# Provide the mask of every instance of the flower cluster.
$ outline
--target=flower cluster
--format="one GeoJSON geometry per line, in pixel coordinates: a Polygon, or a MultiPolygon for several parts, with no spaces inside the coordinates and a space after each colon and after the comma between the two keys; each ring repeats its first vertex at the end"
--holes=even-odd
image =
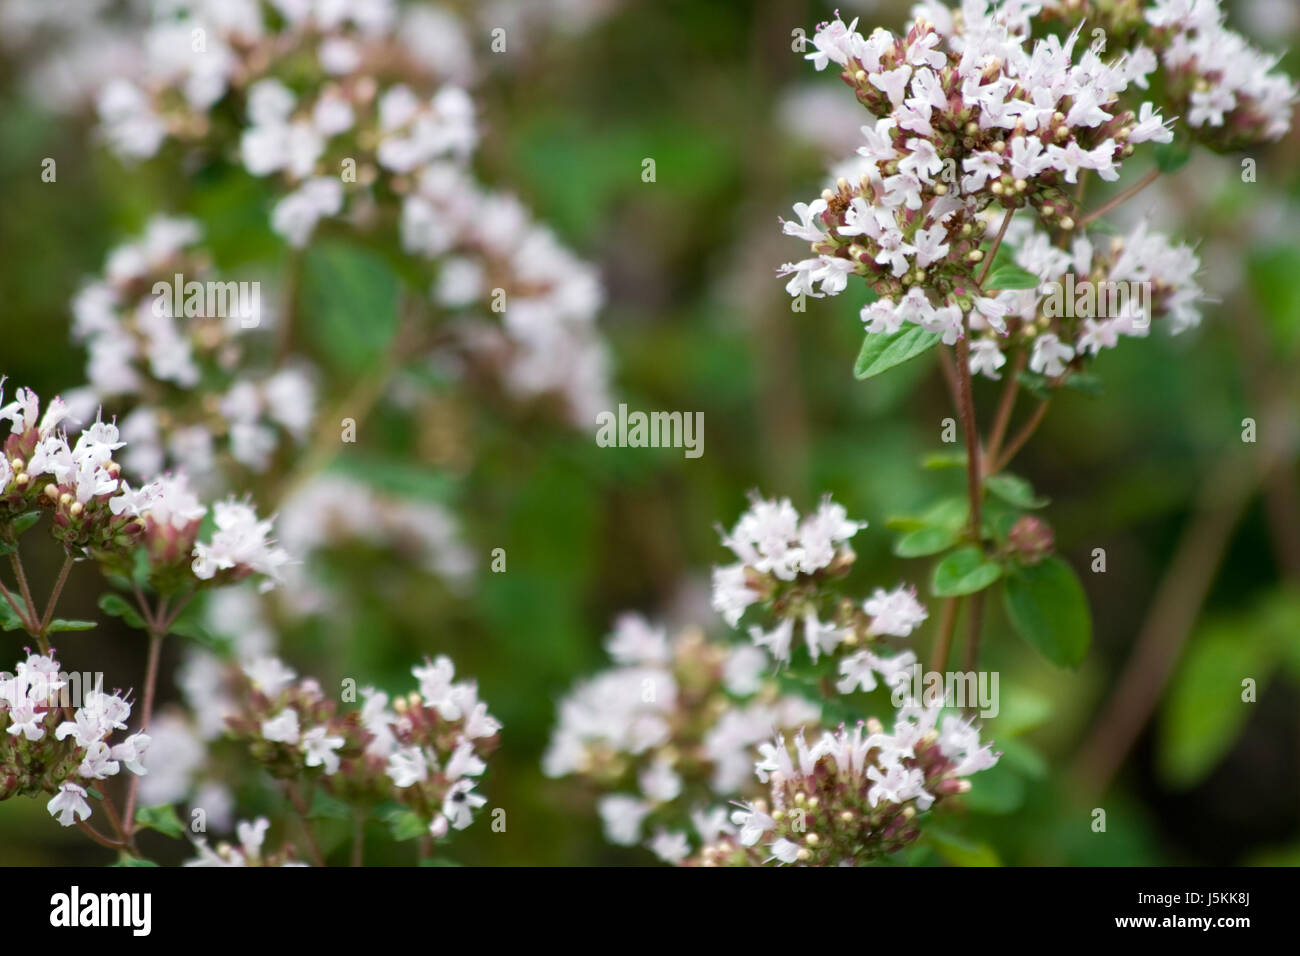
{"type": "Polygon", "coordinates": [[[933,23],[919,19],[904,37],[879,29],[866,38],[838,19],[819,28],[809,57],[820,70],[833,62],[876,122],[864,127],[858,183],[843,180],[813,203],[795,206],[800,221],[785,223],[785,233],[808,242],[815,256],[782,267],[790,295],[834,295],[844,290],[850,275],[860,275],[901,313],[894,327],[909,317],[952,342],[962,334],[962,318],[987,301],[974,272],[983,255],[984,222],[977,214],[995,202],[1008,209],[1028,207],[1053,228],[1072,230],[1077,212],[1069,187],[1086,168],[1109,180],[1117,179],[1119,164],[1143,141],[1167,142],[1172,136],[1153,104],[1144,101],[1137,112],[1118,108],[1119,94],[1154,70],[1155,62],[1131,57],[1108,65],[1089,49],[1074,61],[1077,30],[1064,41],[1051,35],[1025,50],[1026,39],[995,19],[971,22],[946,44],[933,23]]]}
{"type": "Polygon", "coordinates": [[[824,733],[810,747],[801,731],[795,738],[793,754],[782,735],[761,747],[754,773],[770,788],[770,799],[743,804],[731,817],[733,827],[722,830],[691,862],[700,865],[759,865],[770,862],[821,866],[860,865],[906,847],[921,835],[919,816],[950,796],[970,790],[969,775],[993,766],[998,758],[970,722],[949,714],[940,720],[941,708],[908,703],[899,712],[891,733],[875,719],[824,733]]]}
{"type": "Polygon", "coordinates": [[[296,680],[296,674],[278,659],[264,658],[247,663],[243,669],[243,694],[236,711],[227,721],[231,737],[247,747],[248,753],[278,779],[296,782],[309,777],[334,797],[356,806],[371,808],[392,800],[403,806],[434,839],[467,827],[487,799],[475,790],[475,779],[487,769],[483,759],[495,749],[501,726],[478,697],[474,681],[454,681],[454,667],[448,658],[441,656],[413,669],[420,690],[391,701],[386,693],[363,688],[364,705],[342,715],[314,679],[296,680]]]}
{"type": "Polygon", "coordinates": [[[14,402],[0,406],[0,419],[9,420],[10,430],[0,462],[0,496],[6,517],[12,518],[41,506],[53,512],[52,534],[72,554],[85,553],[97,559],[110,571],[130,577],[135,547],[142,546],[148,558],[150,583],[169,593],[187,587],[228,583],[254,575],[264,576],[264,587],[273,587],[289,557],[270,537],[271,521],[259,519],[251,505],[231,498],[214,506],[216,528],[210,540],[199,541],[201,520],[208,512],[181,473],[163,475],[134,488],[123,477],[113,454],[125,446],[115,424],[95,420],[72,444],[61,425],[69,416],[69,405],[57,396],[41,416],[39,398],[30,389],[19,389],[14,402]]]}
{"type": "Polygon", "coordinates": [[[704,809],[718,797],[740,793],[751,781],[752,748],[777,730],[816,724],[821,709],[801,697],[783,693],[767,675],[768,660],[760,650],[745,646],[731,648],[707,640],[698,630],[686,630],[670,640],[665,630],[632,613],[621,616],[605,645],[616,666],[577,685],[559,705],[559,721],[542,762],[547,776],[581,775],[606,793],[597,804],[607,839],[616,844],[635,845],[650,825],[658,825],[649,847],[662,857],[676,863],[690,851],[678,826],[690,819],[708,819],[717,815],[704,809]]]}
{"type": "Polygon", "coordinates": [[[96,783],[118,774],[124,768],[135,775],[147,773],[142,761],[152,739],[146,733],[135,733],[112,743],[115,732],[126,729],[132,706],[121,694],[107,694],[99,687],[80,687],[82,675],[65,675],[53,655],[31,654],[17,663],[15,675],[0,674],[0,801],[16,795],[32,797],[52,793],[46,808],[65,828],[89,817],[92,811],[87,797],[96,783]]]}
{"type": "Polygon", "coordinates": [[[235,828],[238,845],[222,842],[214,849],[209,847],[206,839],[202,838],[194,841],[198,856],[184,865],[193,867],[267,867],[300,866],[305,864],[295,860],[292,847],[287,843],[279,850],[272,853],[265,853],[262,848],[271,822],[265,817],[260,817],[253,821],[240,821],[235,828]]]}
{"type": "Polygon", "coordinates": [[[74,413],[84,414],[103,404],[123,413],[121,432],[132,448],[122,463],[133,475],[155,474],[170,465],[200,476],[210,475],[225,455],[251,471],[265,472],[282,446],[303,443],[315,418],[316,391],[314,371],[300,360],[276,365],[258,351],[272,325],[272,310],[263,303],[261,283],[222,281],[201,245],[201,227],[195,220],[158,216],[149,222],[141,236],[109,252],[103,275],[84,285],[73,301],[73,337],[87,346],[87,386],[67,395],[74,413]]]}
{"type": "Polygon", "coordinates": [[[1280,58],[1262,53],[1239,34],[1227,28],[1219,0],[1154,0],[1143,13],[1150,30],[1147,42],[1158,51],[1167,79],[1167,94],[1173,107],[1182,111],[1198,138],[1214,148],[1228,150],[1279,139],[1287,133],[1298,88],[1287,77],[1273,72],[1280,58]]]}
{"type": "MultiPolygon", "coordinates": [[[[826,497],[814,513],[801,517],[788,499],[768,500],[755,496],[751,507],[721,539],[739,560],[713,570],[713,607],[735,628],[750,605],[761,604],[765,614],[777,622],[769,630],[757,625],[749,627],[750,639],[779,663],[790,663],[798,632],[813,662],[839,648],[874,644],[885,636],[906,637],[928,617],[925,608],[916,600],[915,589],[902,585],[890,591],[878,587],[862,605],[832,595],[825,585],[849,572],[855,556],[848,542],[866,523],[848,520],[845,509],[826,497]]],[[[877,668],[891,683],[894,675],[916,659],[909,653],[895,658],[879,658],[866,648],[840,662],[845,679],[869,689],[874,686],[866,668],[877,668]]]]}
{"type": "Polygon", "coordinates": [[[126,159],[153,157],[170,138],[220,157],[236,151],[249,174],[274,180],[281,195],[271,213],[271,226],[293,246],[305,246],[322,219],[341,219],[364,231],[389,228],[398,217],[401,246],[409,255],[442,261],[433,283],[433,299],[446,309],[467,313],[461,342],[470,352],[502,366],[509,389],[527,398],[557,393],[574,421],[588,421],[606,402],[607,354],[593,326],[603,295],[594,271],[562,247],[548,229],[534,223],[518,199],[480,187],[467,165],[478,139],[472,99],[460,87],[443,82],[435,66],[406,44],[395,4],[378,2],[352,8],[331,4],[266,5],[249,0],[236,16],[223,7],[201,2],[161,14],[151,33],[149,74],[138,82],[121,78],[106,86],[98,102],[107,141],[126,159]],[[197,24],[207,26],[207,50],[195,54],[181,38],[197,24]],[[481,319],[487,310],[504,314],[501,326],[481,319]],[[230,112],[244,120],[234,131],[222,117],[230,112]]]}
{"type": "MultiPolygon", "coordinates": [[[[997,380],[1010,350],[1028,348],[1027,368],[1051,380],[1061,380],[1103,350],[1115,347],[1121,337],[1146,337],[1154,319],[1163,320],[1174,335],[1200,323],[1199,302],[1204,298],[1195,277],[1201,263],[1189,245],[1173,243],[1141,222],[1127,234],[1097,242],[1078,234],[1066,250],[1052,243],[1048,235],[1026,220],[1012,221],[1005,234],[1013,262],[1037,279],[1036,288],[1001,291],[985,311],[971,314],[970,372],[997,380]]],[[[890,307],[879,302],[864,307],[863,316],[868,334],[890,331],[890,307]]]]}
{"type": "Polygon", "coordinates": [[[4,405],[3,382],[0,378],[0,421],[8,421],[10,430],[0,455],[0,518],[12,519],[42,506],[53,511],[53,535],[70,549],[120,552],[130,548],[141,529],[139,508],[131,496],[118,493],[126,487],[120,478],[121,467],[112,457],[122,445],[115,425],[98,421],[81,432],[72,444],[63,425],[69,417],[68,404],[56,397],[41,415],[39,398],[31,389],[19,388],[13,401],[4,405]]]}

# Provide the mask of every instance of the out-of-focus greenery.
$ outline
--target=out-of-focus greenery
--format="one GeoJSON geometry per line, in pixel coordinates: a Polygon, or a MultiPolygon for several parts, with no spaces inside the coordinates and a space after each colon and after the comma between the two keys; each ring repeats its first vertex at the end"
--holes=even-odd
{"type": "MultiPolygon", "coordinates": [[[[610,297],[601,322],[616,356],[618,397],[632,408],[703,411],[706,452],[694,461],[671,449],[598,449],[590,432],[470,413],[469,470],[444,482],[402,424],[379,419],[387,447],[407,450],[433,495],[452,501],[485,567],[492,547],[507,549],[507,573],[483,573],[470,596],[456,597],[384,556],[356,549],[330,554],[326,571],[366,596],[353,613],[284,633],[284,654],[328,683],[347,676],[397,690],[410,686],[409,666],[426,654],[449,653],[506,726],[481,790],[509,815],[506,833],[493,833],[485,816],[456,840],[454,858],[466,864],[594,864],[648,862],[647,852],[611,848],[601,838],[592,795],[570,781],[545,780],[539,765],[559,697],[576,679],[607,664],[599,643],[615,613],[627,608],[724,627],[707,609],[707,569],[723,557],[714,528],[742,511],[747,490],[789,495],[804,509],[828,492],[872,527],[858,536],[853,583],[928,582],[929,562],[894,558],[885,521],[946,489],[961,493],[961,472],[921,469],[950,409],[932,356],[865,383],[850,375],[860,342],[860,291],[792,312],[774,268],[799,250],[779,235],[776,217],[819,191],[826,158],[777,124],[778,98],[794,84],[837,84],[790,52],[790,31],[830,15],[817,4],[630,0],[587,34],[539,43],[524,60],[496,68],[477,94],[485,128],[479,163],[488,178],[512,185],[576,251],[600,265],[610,297]],[[656,160],[656,182],[641,181],[644,157],[656,160]]],[[[1242,321],[1257,318],[1270,339],[1264,353],[1294,380],[1300,331],[1300,234],[1286,214],[1267,232],[1270,208],[1294,209],[1300,190],[1300,137],[1257,152],[1258,182],[1240,183],[1237,157],[1200,157],[1179,173],[1176,188],[1143,194],[1162,221],[1184,204],[1183,238],[1201,242],[1205,271],[1225,293],[1192,334],[1126,342],[1097,361],[1103,395],[1063,394],[1015,467],[1047,496],[1060,553],[1082,575],[1095,625],[1092,652],[1076,672],[1053,668],[1012,635],[1000,608],[989,606],[984,666],[1002,672],[1005,711],[990,727],[1006,759],[980,779],[952,851],[1010,863],[1122,864],[1283,862],[1300,860],[1300,614],[1275,557],[1276,516],[1257,494],[1232,535],[1210,594],[1157,713],[1106,795],[1082,804],[1070,766],[1128,656],[1203,485],[1225,455],[1241,452],[1241,419],[1260,416],[1242,321]],[[1258,703],[1241,704],[1239,673],[1258,675],[1258,703]],[[1093,548],[1106,549],[1107,573],[1088,574],[1093,548]],[[1091,832],[1091,807],[1107,809],[1107,833],[1091,832]]],[[[68,340],[70,297],[112,246],[160,208],[199,215],[222,262],[275,261],[284,254],[265,226],[266,197],[249,178],[160,184],[89,148],[89,118],[51,118],[30,99],[12,62],[0,88],[0,169],[7,191],[0,222],[0,371],[45,395],[80,384],[85,355],[68,340]],[[58,157],[58,183],[40,182],[40,160],[58,157]]],[[[103,853],[51,821],[40,803],[16,800],[0,807],[0,862],[102,862],[103,853]]],[[[64,658],[130,687],[144,670],[140,637],[105,620],[96,631],[63,635],[64,658]]],[[[93,573],[77,568],[62,615],[97,618],[93,573]]],[[[49,587],[59,560],[51,544],[32,561],[37,590],[49,587]]],[[[881,3],[863,22],[904,23],[905,5],[881,3]]],[[[9,635],[1,659],[16,659],[18,641],[9,635]]],[[[985,416],[997,393],[976,393],[985,416]]],[[[373,862],[409,862],[399,849],[373,862]]],[[[1300,495],[1294,466],[1284,480],[1300,495]]]]}

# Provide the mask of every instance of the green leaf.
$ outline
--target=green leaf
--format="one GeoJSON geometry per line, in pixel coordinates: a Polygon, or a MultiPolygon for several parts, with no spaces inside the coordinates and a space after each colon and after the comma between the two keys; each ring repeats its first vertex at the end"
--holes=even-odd
{"type": "Polygon", "coordinates": [[[1296,282],[1296,276],[1300,274],[1300,246],[1293,244],[1273,244],[1251,250],[1247,258],[1247,271],[1251,293],[1261,307],[1258,311],[1259,317],[1268,323],[1274,340],[1280,347],[1288,351],[1293,350],[1300,341],[1300,283],[1296,282]]]}
{"type": "MultiPolygon", "coordinates": [[[[18,615],[11,606],[8,600],[0,597],[0,629],[6,631],[25,630],[25,626],[18,615]]],[[[14,601],[25,611],[25,605],[20,595],[11,595],[14,601]]]]}
{"type": "Polygon", "coordinates": [[[988,844],[975,841],[931,825],[925,832],[924,841],[930,845],[951,865],[961,867],[1000,867],[1001,863],[996,851],[988,844]]]}
{"type": "Polygon", "coordinates": [[[1004,472],[985,479],[985,484],[989,491],[1007,503],[1022,509],[1034,509],[1044,507],[1049,503],[1049,499],[1037,497],[1029,481],[1010,473],[1004,472]]]}
{"type": "Polygon", "coordinates": [[[323,356],[336,371],[352,375],[368,370],[384,355],[398,326],[399,278],[387,262],[375,252],[352,244],[336,241],[321,241],[309,249],[304,258],[300,313],[303,327],[323,356]]]}
{"type": "Polygon", "coordinates": [[[169,633],[194,641],[204,648],[225,655],[230,649],[231,642],[227,638],[214,635],[201,625],[192,617],[187,615],[173,622],[170,627],[169,633]]]}
{"type": "Polygon", "coordinates": [[[1277,601],[1267,599],[1246,613],[1215,621],[1194,634],[1174,675],[1162,706],[1157,728],[1158,766],[1162,778],[1173,787],[1188,788],[1203,780],[1229,750],[1257,706],[1244,700],[1244,680],[1254,680],[1257,701],[1279,664],[1279,635],[1290,629],[1289,640],[1297,640],[1296,621],[1279,618],[1277,601]]]}
{"type": "Polygon", "coordinates": [[[57,619],[52,620],[47,630],[49,633],[65,631],[80,631],[92,629],[97,626],[97,622],[93,621],[61,619],[57,619]]]}
{"type": "Polygon", "coordinates": [[[123,854],[117,861],[109,865],[113,867],[125,867],[140,868],[159,867],[158,863],[148,860],[123,854]]]}
{"type": "Polygon", "coordinates": [[[1051,390],[1048,385],[1048,381],[1044,375],[1026,370],[1022,370],[1017,376],[1018,383],[1039,400],[1043,401],[1050,397],[1051,390]]]}
{"type": "Polygon", "coordinates": [[[1059,558],[1052,556],[1033,566],[1019,568],[1004,579],[1003,595],[1006,612],[1014,630],[1049,661],[1058,666],[1074,668],[1085,658],[1091,639],[1091,618],[1085,594],[1073,570],[1059,558]]]}
{"type": "Polygon", "coordinates": [[[185,827],[177,815],[174,807],[169,804],[153,807],[139,807],[136,812],[135,817],[136,824],[141,827],[155,830],[175,839],[183,838],[185,831],[185,827]]]}
{"type": "Polygon", "coordinates": [[[1104,391],[1101,378],[1092,373],[1072,371],[1063,381],[1063,386],[1090,397],[1100,397],[1104,391]]]}
{"type": "Polygon", "coordinates": [[[418,838],[428,832],[428,823],[410,809],[402,808],[391,811],[386,817],[390,832],[394,840],[403,841],[418,838]]]}
{"type": "Polygon", "coordinates": [[[926,455],[922,460],[922,467],[928,470],[939,470],[955,468],[965,468],[967,461],[967,456],[964,450],[956,452],[939,452],[926,455]]]}
{"type": "Polygon", "coordinates": [[[886,520],[887,527],[897,531],[908,532],[924,528],[940,527],[958,531],[967,525],[969,511],[968,500],[965,496],[952,496],[941,500],[919,515],[903,516],[893,516],[886,520]]]}
{"type": "Polygon", "coordinates": [[[891,334],[867,334],[854,368],[855,379],[863,380],[871,378],[921,355],[940,341],[941,335],[924,330],[919,326],[913,325],[891,334]]]}
{"type": "Polygon", "coordinates": [[[1012,263],[1008,263],[994,268],[983,285],[985,291],[998,290],[1008,290],[1031,289],[1037,288],[1040,281],[1036,275],[1021,267],[1012,263]]]}
{"type": "Polygon", "coordinates": [[[435,857],[420,860],[418,864],[421,867],[460,867],[464,865],[445,857],[435,857]]]}
{"type": "Polygon", "coordinates": [[[1191,156],[1191,149],[1189,144],[1174,142],[1157,144],[1154,150],[1155,163],[1162,173],[1171,173],[1175,172],[1188,162],[1191,156]]]}
{"type": "Polygon", "coordinates": [[[15,536],[21,535],[37,523],[40,517],[40,511],[30,511],[19,516],[13,520],[12,526],[15,536]]]}
{"type": "Polygon", "coordinates": [[[981,813],[1000,815],[1013,813],[1023,805],[1025,794],[1024,781],[1010,765],[1000,760],[996,765],[970,777],[971,790],[963,796],[963,801],[971,810],[981,813]]]}
{"type": "Polygon", "coordinates": [[[1003,690],[1000,695],[1000,708],[992,726],[992,735],[1000,744],[1008,738],[1027,732],[1047,723],[1053,711],[1053,700],[1046,695],[1020,686],[1013,686],[1003,690]]]}
{"type": "MultiPolygon", "coordinates": [[[[1038,780],[1045,779],[1050,768],[1045,757],[1034,747],[1021,739],[996,737],[996,748],[1001,754],[999,765],[1004,762],[1013,769],[1031,778],[1038,780]]],[[[975,781],[982,779],[976,776],[975,781]]]]}
{"type": "Polygon", "coordinates": [[[120,617],[128,626],[147,631],[146,623],[137,610],[118,594],[109,592],[100,596],[98,603],[100,609],[111,616],[120,617]]]}
{"type": "Polygon", "coordinates": [[[309,819],[353,820],[354,815],[349,805],[317,788],[314,793],[311,805],[307,815],[309,819]]]}
{"type": "Polygon", "coordinates": [[[951,597],[974,593],[988,587],[1002,575],[1002,568],[996,563],[988,559],[978,547],[967,546],[952,553],[937,565],[934,571],[931,589],[934,595],[940,597],[951,597]]]}
{"type": "Polygon", "coordinates": [[[927,556],[941,552],[953,546],[958,541],[958,534],[955,530],[945,527],[933,526],[917,529],[904,535],[896,541],[893,550],[897,556],[907,558],[927,556]]]}

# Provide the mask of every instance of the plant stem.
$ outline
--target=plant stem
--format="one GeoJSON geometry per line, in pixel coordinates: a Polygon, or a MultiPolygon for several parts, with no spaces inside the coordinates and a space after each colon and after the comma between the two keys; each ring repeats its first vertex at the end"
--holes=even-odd
{"type": "Polygon", "coordinates": [[[25,611],[20,605],[18,600],[0,580],[0,593],[11,607],[13,611],[25,628],[32,632],[37,630],[30,622],[25,611]]]}
{"type": "Polygon", "coordinates": [[[17,551],[10,553],[10,561],[15,573],[23,600],[28,610],[28,620],[32,625],[36,625],[35,613],[35,606],[25,572],[17,551]]]}
{"type": "MultiPolygon", "coordinates": [[[[147,732],[151,719],[155,698],[161,650],[166,631],[152,626],[149,631],[149,640],[143,700],[139,732],[147,732]]],[[[133,775],[129,783],[126,807],[127,827],[127,836],[134,834],[134,815],[138,792],[139,775],[133,775]]]]}
{"type": "Polygon", "coordinates": [[[308,807],[293,781],[287,781],[285,785],[287,794],[300,819],[308,846],[309,853],[315,865],[324,868],[326,864],[308,817],[308,807]]]}
{"type": "Polygon", "coordinates": [[[985,595],[985,591],[978,591],[972,595],[969,609],[967,637],[964,668],[968,672],[972,672],[978,669],[980,643],[982,628],[982,620],[985,595]]]}
{"type": "Polygon", "coordinates": [[[945,672],[951,647],[957,616],[957,612],[961,599],[957,597],[951,597],[946,600],[941,611],[940,621],[932,655],[931,670],[939,673],[945,672]]]}
{"type": "Polygon", "coordinates": [[[365,818],[363,814],[357,813],[354,819],[353,840],[351,858],[351,867],[362,867],[364,859],[364,837],[365,818]]]}
{"type": "Polygon", "coordinates": [[[1158,167],[1149,171],[1144,177],[1103,204],[1085,215],[1076,224],[1076,229],[1084,227],[1117,207],[1134,196],[1161,175],[1158,167]]]}
{"type": "Polygon", "coordinates": [[[967,454],[967,479],[970,516],[971,537],[977,543],[981,541],[982,518],[981,512],[982,500],[982,490],[980,441],[976,425],[971,377],[969,367],[968,325],[956,344],[956,370],[959,388],[959,410],[967,454]]]}
{"type": "Polygon", "coordinates": [[[996,474],[998,469],[992,464],[997,461],[1011,419],[1019,389],[1019,375],[1026,365],[1027,353],[1022,349],[1017,354],[1004,386],[989,439],[985,459],[985,474],[996,474]]]}
{"type": "Polygon", "coordinates": [[[58,600],[65,585],[74,561],[72,554],[67,554],[52,590],[45,613],[39,625],[40,636],[46,635],[58,600]]]}
{"type": "Polygon", "coordinates": [[[126,845],[122,842],[116,841],[104,835],[83,820],[78,820],[77,825],[83,832],[95,842],[107,848],[115,850],[121,850],[126,849],[126,845]]]}
{"type": "Polygon", "coordinates": [[[1008,228],[1015,210],[1006,210],[1002,222],[990,248],[986,254],[982,267],[976,282],[981,288],[991,268],[996,253],[1008,228]]]}
{"type": "Polygon", "coordinates": [[[1045,416],[1049,403],[1049,399],[1043,399],[1030,418],[1008,445],[1006,449],[992,466],[991,473],[996,474],[1004,469],[1033,434],[1045,416]]]}

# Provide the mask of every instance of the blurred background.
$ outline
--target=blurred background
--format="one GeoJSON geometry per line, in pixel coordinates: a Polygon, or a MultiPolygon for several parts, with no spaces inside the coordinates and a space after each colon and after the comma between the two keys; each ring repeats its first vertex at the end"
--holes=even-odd
{"type": "MultiPolygon", "coordinates": [[[[510,57],[487,58],[475,92],[484,138],[476,161],[486,179],[508,183],[573,250],[598,267],[608,294],[599,324],[612,350],[616,399],[635,409],[704,412],[704,456],[687,460],[678,449],[598,449],[592,434],[526,415],[485,415],[452,393],[426,402],[412,421],[377,415],[383,446],[401,451],[389,485],[452,506],[481,568],[470,588],[451,589],[395,554],[353,545],[324,550],[312,572],[365,596],[344,613],[286,623],[278,635],[283,655],[327,685],[344,677],[405,690],[411,664],[427,654],[449,653],[506,727],[481,790],[509,814],[506,833],[493,833],[485,816],[457,839],[452,856],[463,864],[646,864],[651,854],[604,843],[591,794],[575,781],[544,779],[539,766],[559,697],[579,678],[608,664],[600,642],[619,610],[726,630],[708,607],[708,569],[724,558],[715,526],[734,522],[749,490],[791,497],[802,511],[828,492],[871,528],[858,535],[852,585],[928,580],[929,563],[893,558],[885,521],[962,479],[958,472],[922,470],[950,408],[936,363],[920,360],[867,383],[853,380],[863,289],[794,312],[774,269],[800,251],[776,220],[819,192],[830,165],[853,150],[861,117],[841,83],[792,52],[792,31],[832,16],[830,5],[773,0],[719,4],[676,0],[551,3],[510,57]],[[506,549],[507,572],[488,572],[491,549],[506,549]],[[642,181],[643,159],[655,159],[655,181],[642,181]]],[[[1300,862],[1300,476],[1296,466],[1300,329],[1300,137],[1255,151],[1256,182],[1241,182],[1241,157],[1204,154],[1124,208],[1199,246],[1209,303],[1201,327],[1174,340],[1158,333],[1102,355],[1100,396],[1064,392],[1016,467],[1046,496],[1059,550],[1082,576],[1094,617],[1094,649],[1077,673],[1054,670],[1013,635],[994,606],[986,623],[985,660],[1016,698],[1001,719],[1019,722],[1027,750],[970,805],[965,831],[1007,864],[1235,864],[1300,862]],[[1240,703],[1240,673],[1257,676],[1258,702],[1240,703]],[[1242,419],[1260,422],[1260,445],[1242,444],[1242,419]],[[1107,835],[1090,830],[1092,807],[1107,809],[1107,835]],[[1106,549],[1106,573],[1089,573],[1095,548],[1106,549]],[[1282,452],[1262,468],[1264,440],[1282,452]]],[[[68,63],[111,54],[111,33],[97,24],[71,48],[57,31],[24,28],[20,3],[0,0],[0,168],[7,190],[0,230],[0,373],[47,396],[82,384],[86,353],[69,339],[71,298],[113,247],[161,208],[200,217],[218,256],[282,264],[255,190],[125,168],[94,143],[92,113],[78,97],[68,63]],[[58,157],[57,183],[40,181],[42,158],[58,157]]],[[[0,863],[102,863],[106,854],[51,822],[38,802],[16,800],[0,808],[0,863]]],[[[143,670],[144,640],[107,619],[94,631],[63,635],[64,658],[128,687],[143,670]]],[[[1230,24],[1281,54],[1300,32],[1300,6],[1284,0],[1230,3],[1230,24]]],[[[840,1],[843,16],[896,29],[908,20],[907,3],[840,1]]],[[[94,572],[77,567],[61,616],[99,619],[94,572]]],[[[39,594],[59,568],[56,546],[44,540],[28,564],[39,594]]],[[[372,862],[409,862],[401,846],[375,850],[372,862]]],[[[18,635],[0,635],[6,661],[20,653],[18,635]]],[[[181,650],[170,641],[162,672],[172,675],[181,650]]],[[[164,678],[161,702],[177,699],[178,687],[164,678]]],[[[976,390],[982,410],[997,396],[976,390]]]]}

